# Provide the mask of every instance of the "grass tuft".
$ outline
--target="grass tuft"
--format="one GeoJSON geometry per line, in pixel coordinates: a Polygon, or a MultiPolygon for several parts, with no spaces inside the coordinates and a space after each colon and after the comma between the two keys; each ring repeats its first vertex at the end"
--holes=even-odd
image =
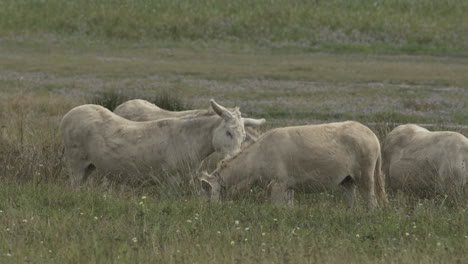
{"type": "Polygon", "coordinates": [[[166,110],[171,111],[180,111],[193,109],[193,107],[191,103],[185,102],[177,96],[166,91],[163,92],[153,97],[150,101],[159,107],[166,110]]]}
{"type": "Polygon", "coordinates": [[[116,107],[125,102],[131,99],[131,97],[119,91],[115,91],[111,90],[111,91],[98,92],[98,93],[94,95],[88,100],[90,104],[93,104],[100,105],[110,110],[110,111],[114,111],[116,107]]]}
{"type": "Polygon", "coordinates": [[[177,96],[166,91],[164,91],[154,96],[132,96],[129,94],[124,93],[120,91],[109,90],[109,91],[100,92],[94,95],[88,99],[88,103],[100,105],[110,110],[110,111],[114,111],[116,107],[125,102],[137,98],[142,99],[150,102],[163,109],[170,111],[179,111],[188,110],[192,109],[192,104],[185,102],[177,96]]]}

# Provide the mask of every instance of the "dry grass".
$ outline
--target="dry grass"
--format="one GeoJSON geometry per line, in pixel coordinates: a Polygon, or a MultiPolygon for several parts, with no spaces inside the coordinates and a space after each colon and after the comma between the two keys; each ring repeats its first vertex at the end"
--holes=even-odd
{"type": "MultiPolygon", "coordinates": [[[[316,119],[337,120],[356,118],[367,124],[378,123],[371,127],[381,140],[397,123],[407,121],[424,122],[435,120],[435,130],[449,123],[466,124],[466,75],[454,76],[450,71],[461,71],[467,67],[465,60],[451,58],[314,54],[294,55],[288,54],[212,52],[204,51],[121,48],[102,51],[101,57],[111,53],[114,58],[127,58],[97,62],[97,50],[58,46],[54,56],[47,55],[41,43],[38,50],[8,45],[0,47],[0,124],[2,128],[0,145],[0,263],[37,262],[58,263],[109,262],[126,263],[171,262],[214,263],[227,262],[260,263],[290,262],[295,263],[326,262],[376,263],[405,262],[465,263],[466,257],[466,197],[459,203],[451,203],[443,197],[429,200],[421,200],[402,194],[391,195],[389,208],[370,212],[359,202],[354,210],[346,210],[334,193],[299,195],[297,205],[294,209],[277,208],[264,203],[254,190],[243,199],[217,205],[203,202],[185,183],[161,181],[159,185],[133,187],[101,186],[98,181],[86,183],[80,190],[71,191],[66,185],[67,177],[61,157],[61,142],[58,125],[63,115],[73,107],[83,103],[97,91],[139,92],[150,97],[168,89],[179,99],[193,103],[195,109],[206,107],[211,97],[229,106],[240,105],[242,111],[253,117],[267,117],[268,126],[262,128],[320,122],[316,119]],[[398,60],[408,64],[404,77],[399,76],[398,60]],[[438,107],[425,106],[426,102],[433,102],[438,107]],[[304,64],[310,67],[298,72],[304,64]],[[405,99],[411,103],[404,109],[405,99]],[[297,71],[286,71],[289,66],[297,71]],[[455,78],[450,80],[444,72],[455,78]],[[429,74],[431,69],[439,74],[429,74]],[[453,118],[459,112],[461,117],[453,118]]],[[[466,136],[468,131],[460,129],[466,136]]]]}

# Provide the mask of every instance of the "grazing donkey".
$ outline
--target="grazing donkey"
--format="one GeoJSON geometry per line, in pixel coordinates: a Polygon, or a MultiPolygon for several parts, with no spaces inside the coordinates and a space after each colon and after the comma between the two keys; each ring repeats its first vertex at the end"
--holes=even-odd
{"type": "Polygon", "coordinates": [[[216,170],[210,175],[206,173],[201,177],[202,187],[212,200],[219,200],[226,195],[233,195],[255,183],[265,186],[269,190],[271,201],[276,204],[293,204],[293,189],[304,191],[319,191],[340,186],[344,192],[344,199],[347,206],[351,208],[355,199],[355,186],[357,186],[361,194],[367,201],[370,207],[376,207],[377,201],[383,206],[387,205],[387,200],[381,170],[381,163],[380,144],[375,134],[368,127],[356,122],[349,121],[337,123],[279,128],[268,131],[254,143],[244,149],[236,155],[221,162],[216,170]]]}
{"type": "Polygon", "coordinates": [[[460,133],[447,131],[431,132],[424,128],[413,124],[399,125],[388,134],[382,144],[383,171],[386,177],[386,182],[389,188],[395,190],[402,190],[423,197],[429,197],[438,194],[462,194],[466,189],[468,178],[468,139],[460,133]]]}
{"type": "MultiPolygon", "coordinates": [[[[145,100],[139,99],[134,99],[123,103],[116,107],[114,113],[127,119],[135,121],[144,121],[157,120],[167,118],[187,118],[212,115],[216,115],[212,108],[181,111],[167,111],[145,100]]],[[[258,137],[258,133],[249,127],[254,127],[259,126],[265,123],[265,119],[241,118],[246,128],[246,141],[255,141],[258,137]]]]}
{"type": "Polygon", "coordinates": [[[136,122],[121,117],[101,106],[95,105],[84,105],[73,108],[62,119],[60,128],[64,142],[65,152],[71,174],[71,185],[78,186],[96,167],[107,171],[130,172],[143,172],[151,170],[160,170],[164,171],[175,170],[192,161],[198,164],[209,155],[215,151],[224,157],[234,154],[240,150],[241,143],[245,138],[244,126],[239,109],[228,110],[211,99],[210,103],[216,115],[202,116],[194,118],[174,118],[143,122],[136,122]]]}

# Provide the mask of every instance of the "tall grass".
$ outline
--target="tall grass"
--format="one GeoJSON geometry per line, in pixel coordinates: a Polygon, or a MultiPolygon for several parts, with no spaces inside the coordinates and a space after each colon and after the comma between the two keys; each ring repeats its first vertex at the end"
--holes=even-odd
{"type": "Polygon", "coordinates": [[[132,95],[128,93],[124,93],[120,91],[111,90],[107,91],[98,92],[89,97],[88,100],[89,103],[94,104],[101,105],[112,111],[114,111],[116,107],[125,102],[129,100],[138,99],[142,99],[150,102],[163,109],[170,111],[180,111],[193,109],[191,103],[187,102],[172,94],[167,91],[163,91],[154,95],[144,95],[140,96],[132,95]]]}
{"type": "Polygon", "coordinates": [[[313,1],[293,0],[204,0],[200,1],[180,0],[165,0],[157,1],[143,0],[127,1],[117,0],[95,1],[81,0],[69,1],[53,0],[31,1],[4,0],[0,2],[0,35],[44,34],[75,35],[106,39],[151,40],[215,40],[251,42],[270,47],[297,46],[309,49],[355,50],[382,47],[387,50],[444,52],[448,51],[465,52],[468,45],[468,2],[461,0],[448,0],[444,1],[430,0],[396,0],[392,1],[370,0],[351,1],[345,0],[313,1]]]}
{"type": "MultiPolygon", "coordinates": [[[[0,98],[0,123],[6,127],[0,139],[0,263],[34,262],[47,263],[228,263],[310,263],[314,262],[385,263],[393,262],[410,263],[424,262],[455,263],[465,261],[468,230],[466,224],[466,202],[447,204],[445,198],[420,200],[401,194],[391,196],[389,208],[369,212],[359,200],[355,209],[347,210],[334,193],[299,195],[296,207],[291,209],[274,207],[252,193],[239,200],[217,204],[208,203],[200,199],[195,191],[182,183],[182,189],[176,187],[169,181],[159,181],[160,185],[122,188],[113,185],[106,187],[89,182],[80,189],[72,191],[66,185],[67,173],[63,166],[58,125],[62,116],[77,103],[76,98],[63,97],[56,94],[8,94],[0,98]]],[[[390,128],[383,126],[377,130],[382,138],[390,128]]],[[[95,179],[96,173],[89,176],[95,179]]]]}

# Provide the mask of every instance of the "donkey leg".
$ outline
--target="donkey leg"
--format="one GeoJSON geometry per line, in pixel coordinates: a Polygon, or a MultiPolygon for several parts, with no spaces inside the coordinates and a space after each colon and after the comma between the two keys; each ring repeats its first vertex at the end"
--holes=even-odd
{"type": "Polygon", "coordinates": [[[272,181],[268,186],[268,191],[270,194],[270,200],[273,204],[278,205],[287,205],[292,206],[293,204],[293,198],[294,194],[293,190],[287,190],[286,185],[284,184],[279,183],[275,181],[272,181]]]}
{"type": "Polygon", "coordinates": [[[372,168],[367,168],[362,170],[361,175],[357,183],[358,184],[359,192],[360,192],[362,197],[367,201],[367,203],[370,208],[375,208],[377,205],[377,199],[375,195],[374,173],[374,169],[372,168]]]}
{"type": "Polygon", "coordinates": [[[348,208],[352,208],[354,204],[355,200],[355,192],[356,186],[354,181],[352,177],[351,176],[347,176],[340,184],[340,188],[343,192],[343,201],[348,208]]]}
{"type": "Polygon", "coordinates": [[[286,192],[286,202],[288,206],[289,207],[293,207],[294,205],[294,190],[290,189],[289,188],[286,192]]]}
{"type": "Polygon", "coordinates": [[[69,182],[71,187],[74,188],[74,189],[79,187],[81,183],[81,182],[84,177],[86,173],[86,167],[70,166],[69,165],[70,176],[70,180],[69,182]]]}
{"type": "Polygon", "coordinates": [[[81,161],[76,161],[72,162],[69,162],[68,166],[70,174],[70,184],[72,188],[76,188],[80,186],[81,183],[86,180],[90,173],[95,169],[94,165],[87,163],[89,162],[81,161]]]}

